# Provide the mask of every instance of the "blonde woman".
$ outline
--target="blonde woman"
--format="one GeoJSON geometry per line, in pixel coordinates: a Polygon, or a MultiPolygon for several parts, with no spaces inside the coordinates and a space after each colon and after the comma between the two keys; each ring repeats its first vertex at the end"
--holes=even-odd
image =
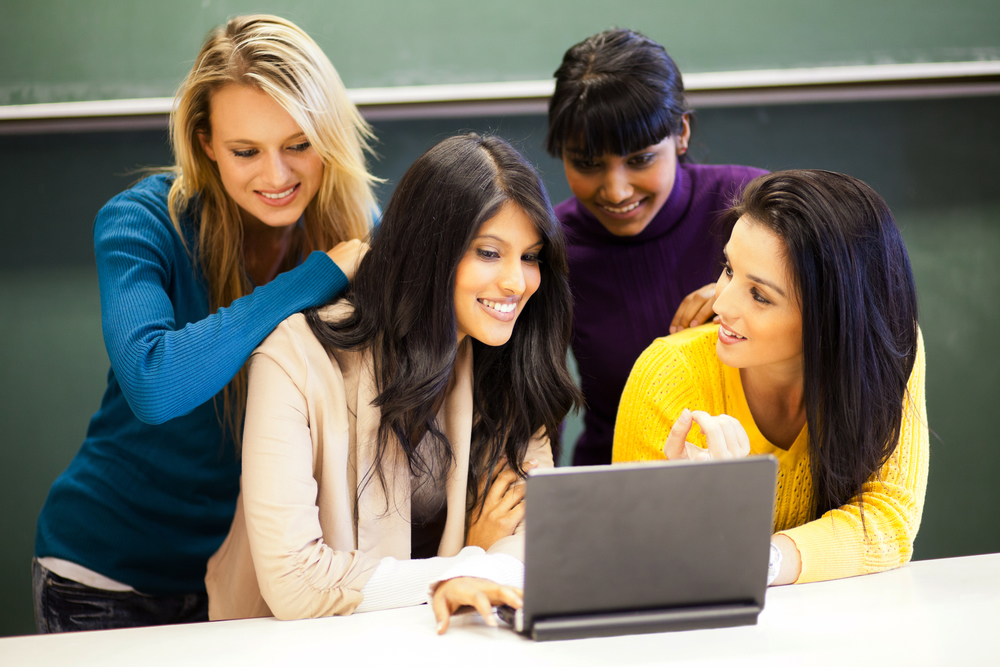
{"type": "Polygon", "coordinates": [[[239,489],[240,464],[237,456],[246,392],[244,364],[257,345],[288,315],[330,300],[345,290],[363,251],[374,203],[364,157],[371,131],[350,101],[333,66],[315,43],[293,23],[272,16],[237,17],[212,32],[178,93],[170,129],[177,165],[167,173],[152,176],[111,200],[97,215],[94,232],[105,341],[111,363],[106,393],[75,459],[53,485],[39,518],[33,572],[36,621],[40,633],[207,620],[204,567],[229,530],[239,489]]]}

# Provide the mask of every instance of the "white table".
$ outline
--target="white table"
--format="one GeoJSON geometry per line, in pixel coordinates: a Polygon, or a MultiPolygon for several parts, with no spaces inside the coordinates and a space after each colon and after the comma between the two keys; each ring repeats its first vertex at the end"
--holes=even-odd
{"type": "Polygon", "coordinates": [[[156,666],[161,665],[397,665],[562,665],[796,665],[839,664],[876,665],[1000,665],[1000,553],[979,556],[916,562],[895,571],[837,581],[769,589],[757,626],[594,639],[537,643],[519,637],[504,627],[489,628],[473,615],[456,618],[446,636],[436,636],[432,612],[425,606],[342,617],[287,622],[263,619],[0,639],[0,665],[156,666]]]}

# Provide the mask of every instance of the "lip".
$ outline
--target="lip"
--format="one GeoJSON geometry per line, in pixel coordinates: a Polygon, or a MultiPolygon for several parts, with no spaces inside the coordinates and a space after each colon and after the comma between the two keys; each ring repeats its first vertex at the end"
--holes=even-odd
{"type": "Polygon", "coordinates": [[[495,303],[508,304],[512,303],[516,305],[519,299],[513,298],[493,299],[477,298],[477,305],[491,317],[502,322],[511,322],[516,319],[519,310],[515,307],[512,311],[504,313],[496,310],[483,303],[484,299],[495,303]]]}
{"type": "Polygon", "coordinates": [[[277,199],[272,199],[267,197],[262,193],[275,194],[287,191],[290,188],[286,188],[275,190],[254,190],[254,193],[258,200],[271,207],[280,207],[288,205],[296,199],[301,189],[301,183],[296,183],[291,189],[291,193],[284,197],[277,199]]]}
{"type": "Polygon", "coordinates": [[[649,202],[649,197],[646,196],[632,202],[628,202],[623,205],[614,206],[619,209],[633,204],[636,206],[627,212],[617,212],[609,210],[605,204],[595,202],[597,206],[604,215],[610,218],[618,220],[628,220],[643,214],[649,202]]]}
{"type": "Polygon", "coordinates": [[[724,324],[719,324],[719,330],[718,341],[726,345],[736,345],[747,341],[746,337],[740,338],[732,337],[725,333],[725,331],[730,331],[741,336],[743,335],[724,324]]]}

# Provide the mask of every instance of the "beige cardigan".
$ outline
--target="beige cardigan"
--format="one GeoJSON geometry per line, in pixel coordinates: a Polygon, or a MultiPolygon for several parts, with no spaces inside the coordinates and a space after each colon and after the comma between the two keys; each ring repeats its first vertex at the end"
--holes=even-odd
{"type": "MultiPolygon", "coordinates": [[[[383,557],[410,559],[410,471],[400,448],[383,463],[388,496],[374,477],[359,496],[359,471],[371,471],[381,411],[370,404],[376,395],[370,355],[351,350],[329,354],[312,333],[303,315],[296,314],[282,322],[254,353],[249,362],[249,388],[243,444],[241,490],[229,535],[208,564],[206,579],[211,620],[268,616],[289,619],[351,613],[363,599],[361,591],[383,557]]],[[[472,420],[472,348],[468,338],[460,345],[454,373],[438,418],[455,454],[446,482],[447,517],[438,556],[455,556],[465,543],[467,480],[472,420]]],[[[523,561],[523,521],[515,534],[496,543],[488,552],[510,554],[523,561]]],[[[536,459],[542,467],[553,465],[548,439],[532,439],[525,460],[536,459]]],[[[350,312],[344,301],[322,310],[322,317],[331,321],[350,312]]]]}

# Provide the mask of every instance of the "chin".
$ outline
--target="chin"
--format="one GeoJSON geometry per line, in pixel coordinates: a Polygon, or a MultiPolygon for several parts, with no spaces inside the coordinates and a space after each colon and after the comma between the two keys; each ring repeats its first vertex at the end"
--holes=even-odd
{"type": "Polygon", "coordinates": [[[736,354],[724,344],[717,341],[716,344],[716,352],[718,359],[731,368],[744,368],[750,366],[745,361],[741,360],[742,355],[736,354]]]}
{"type": "Polygon", "coordinates": [[[501,346],[508,343],[512,335],[512,331],[508,331],[504,332],[482,332],[482,335],[472,335],[472,337],[481,343],[488,346],[495,347],[501,346]]]}

